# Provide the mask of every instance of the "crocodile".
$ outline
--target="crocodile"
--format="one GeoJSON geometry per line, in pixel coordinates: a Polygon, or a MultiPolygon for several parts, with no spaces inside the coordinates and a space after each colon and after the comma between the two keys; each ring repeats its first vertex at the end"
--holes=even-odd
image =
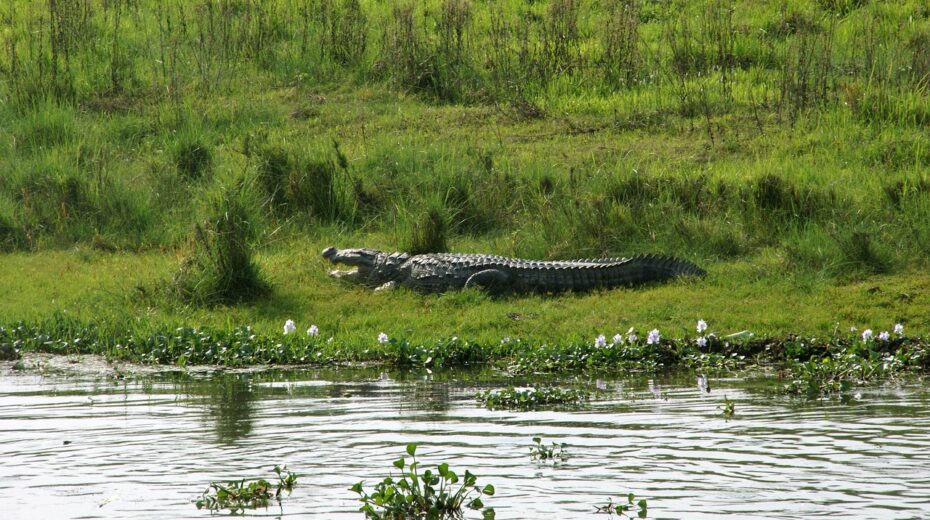
{"type": "Polygon", "coordinates": [[[661,255],[642,255],[625,258],[608,258],[556,261],[539,261],[480,254],[435,253],[414,255],[401,252],[390,253],[364,248],[342,249],[327,247],[321,255],[332,263],[351,266],[352,270],[334,270],[329,274],[334,277],[360,283],[379,290],[400,286],[424,293],[436,293],[465,288],[479,288],[491,293],[551,293],[568,291],[581,292],[595,289],[637,285],[666,280],[680,276],[704,276],[706,272],[691,262],[661,255]]]}

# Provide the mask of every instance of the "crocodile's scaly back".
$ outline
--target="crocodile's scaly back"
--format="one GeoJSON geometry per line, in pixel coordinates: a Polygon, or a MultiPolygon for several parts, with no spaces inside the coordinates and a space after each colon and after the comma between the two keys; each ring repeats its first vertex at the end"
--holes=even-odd
{"type": "Polygon", "coordinates": [[[669,257],[647,255],[628,258],[616,258],[545,262],[510,259],[504,264],[514,273],[513,290],[521,292],[549,292],[572,291],[581,292],[601,288],[638,285],[666,280],[680,276],[703,276],[706,272],[690,262],[669,257]]]}

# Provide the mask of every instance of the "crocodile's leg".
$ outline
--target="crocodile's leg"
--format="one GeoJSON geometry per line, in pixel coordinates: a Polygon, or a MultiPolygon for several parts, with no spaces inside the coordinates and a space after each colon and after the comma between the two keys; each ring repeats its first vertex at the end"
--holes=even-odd
{"type": "Polygon", "coordinates": [[[380,291],[389,290],[395,288],[397,284],[396,281],[390,281],[388,282],[383,284],[374,289],[375,292],[380,291]]]}
{"type": "Polygon", "coordinates": [[[510,286],[511,281],[511,277],[503,271],[496,269],[486,269],[473,274],[469,277],[463,288],[480,288],[492,292],[502,292],[510,286]]]}

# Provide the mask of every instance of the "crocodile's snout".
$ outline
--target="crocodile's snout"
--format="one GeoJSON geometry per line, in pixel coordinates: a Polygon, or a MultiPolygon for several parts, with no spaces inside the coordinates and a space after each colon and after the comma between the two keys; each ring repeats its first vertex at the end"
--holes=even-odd
{"type": "Polygon", "coordinates": [[[331,246],[323,250],[322,255],[324,259],[330,259],[332,262],[332,259],[336,254],[338,251],[336,248],[331,246]]]}

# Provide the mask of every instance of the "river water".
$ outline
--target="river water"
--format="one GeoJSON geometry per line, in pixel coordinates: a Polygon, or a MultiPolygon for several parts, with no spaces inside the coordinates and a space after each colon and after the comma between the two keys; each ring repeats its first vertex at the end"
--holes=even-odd
{"type": "Polygon", "coordinates": [[[696,375],[687,373],[649,379],[638,377],[598,382],[604,391],[584,409],[523,412],[486,410],[475,403],[475,392],[511,382],[502,374],[385,372],[377,370],[316,371],[152,375],[121,379],[83,375],[58,376],[9,373],[0,375],[0,519],[126,518],[208,518],[193,504],[210,481],[262,477],[272,480],[274,464],[285,464],[299,475],[297,487],[282,504],[247,512],[247,516],[362,519],[351,485],[364,479],[367,489],[392,471],[392,461],[403,455],[406,442],[419,443],[418,456],[423,468],[446,462],[461,475],[467,469],[478,475],[478,484],[493,483],[498,494],[485,500],[499,519],[608,518],[594,508],[632,492],[649,501],[649,518],[930,518],[930,389],[918,384],[869,387],[847,401],[806,402],[771,396],[772,379],[709,377],[710,393],[696,384],[696,375]],[[568,459],[557,464],[534,462],[528,453],[534,436],[567,444],[568,459]],[[726,421],[721,412],[725,396],[735,403],[735,417],[726,421]]]}

